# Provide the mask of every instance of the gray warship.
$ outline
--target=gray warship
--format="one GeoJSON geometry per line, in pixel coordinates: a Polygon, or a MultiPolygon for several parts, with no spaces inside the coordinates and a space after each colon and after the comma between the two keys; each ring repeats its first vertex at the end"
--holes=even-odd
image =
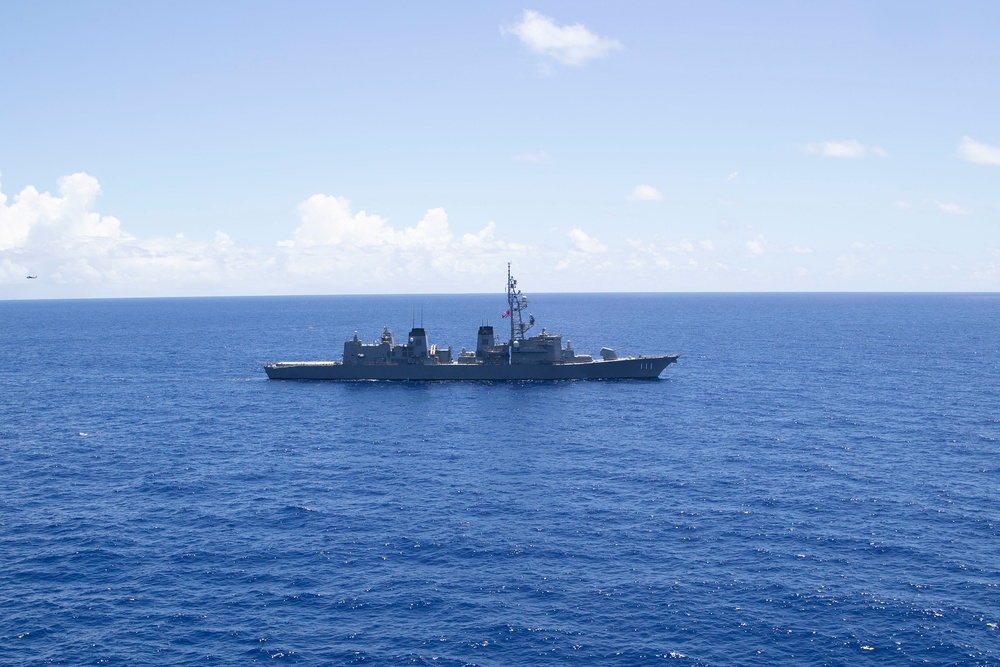
{"type": "Polygon", "coordinates": [[[451,348],[430,344],[424,327],[412,327],[406,343],[397,343],[387,327],[383,329],[380,340],[370,343],[362,342],[357,335],[344,343],[343,359],[339,361],[293,361],[266,363],[265,370],[268,378],[278,380],[369,380],[424,381],[448,380],[489,381],[597,379],[656,379],[668,365],[677,361],[680,355],[618,357],[612,348],[601,348],[599,360],[585,354],[576,354],[569,343],[563,346],[561,335],[548,333],[543,328],[538,335],[526,335],[536,322],[533,316],[524,317],[528,301],[518,288],[508,265],[507,298],[508,308],[503,317],[510,321],[510,337],[507,343],[497,342],[492,325],[479,326],[475,352],[462,349],[456,357],[451,348]]]}

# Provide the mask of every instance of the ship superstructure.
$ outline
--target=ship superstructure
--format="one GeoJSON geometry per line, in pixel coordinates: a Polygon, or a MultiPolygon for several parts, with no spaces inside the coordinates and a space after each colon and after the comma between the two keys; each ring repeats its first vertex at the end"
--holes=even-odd
{"type": "Polygon", "coordinates": [[[264,369],[270,379],[329,380],[390,380],[413,381],[436,380],[542,380],[577,379],[656,379],[668,365],[677,361],[679,355],[642,356],[618,358],[613,349],[603,347],[598,361],[590,355],[576,353],[568,341],[564,347],[561,335],[548,333],[544,328],[535,336],[526,335],[535,325],[535,317],[527,312],[528,299],[519,290],[508,263],[507,306],[502,319],[509,319],[510,337],[506,343],[498,342],[492,325],[481,325],[478,330],[475,351],[463,350],[455,357],[451,346],[441,347],[430,343],[423,326],[412,328],[405,343],[396,343],[388,327],[384,328],[379,340],[369,343],[360,340],[357,333],[345,343],[342,361],[312,361],[267,363],[264,369]]]}

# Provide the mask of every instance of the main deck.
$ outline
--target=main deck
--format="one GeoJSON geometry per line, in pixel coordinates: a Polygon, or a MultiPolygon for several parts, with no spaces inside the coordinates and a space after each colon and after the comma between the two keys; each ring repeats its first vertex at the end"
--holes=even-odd
{"type": "Polygon", "coordinates": [[[600,360],[583,363],[549,364],[477,364],[457,363],[399,364],[345,364],[339,361],[311,361],[270,363],[264,366],[269,379],[298,380],[376,380],[399,381],[499,381],[534,380],[607,379],[656,379],[667,366],[677,361],[679,355],[622,358],[608,361],[600,360]]]}

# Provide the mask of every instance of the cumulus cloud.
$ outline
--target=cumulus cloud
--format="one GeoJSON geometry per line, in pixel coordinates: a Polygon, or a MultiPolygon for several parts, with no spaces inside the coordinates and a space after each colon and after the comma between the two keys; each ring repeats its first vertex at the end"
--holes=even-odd
{"type": "Polygon", "coordinates": [[[279,247],[294,248],[309,248],[315,246],[343,246],[357,248],[392,247],[404,249],[423,248],[444,248],[450,244],[452,237],[446,213],[443,208],[430,209],[415,226],[398,230],[394,229],[385,218],[362,211],[353,214],[349,200],[345,198],[318,194],[311,197],[299,207],[302,223],[293,233],[293,238],[278,243],[279,247]]]}
{"type": "Polygon", "coordinates": [[[867,146],[856,140],[840,140],[838,141],[827,141],[808,144],[803,148],[807,153],[829,157],[854,158],[861,158],[871,155],[878,157],[888,157],[887,151],[879,146],[867,146]]]}
{"type": "Polygon", "coordinates": [[[569,237],[575,249],[580,252],[587,254],[603,253],[608,251],[608,247],[596,238],[591,236],[578,227],[573,227],[569,233],[569,237]]]}
{"type": "Polygon", "coordinates": [[[662,201],[664,198],[663,194],[657,189],[649,185],[641,184],[634,187],[627,195],[627,199],[635,201],[662,201]]]}
{"type": "Polygon", "coordinates": [[[58,179],[58,196],[46,192],[40,193],[31,185],[15,196],[13,204],[7,205],[7,197],[0,192],[0,250],[4,250],[57,240],[65,244],[80,244],[96,239],[124,239],[130,237],[122,232],[119,220],[110,216],[102,216],[90,210],[101,189],[96,179],[84,173],[77,173],[58,179]]]}
{"type": "MultiPolygon", "coordinates": [[[[887,250],[842,238],[842,257],[838,258],[827,243],[821,249],[796,239],[802,245],[768,242],[755,226],[721,223],[724,234],[694,224],[645,227],[652,236],[620,226],[618,238],[606,226],[590,228],[586,217],[564,227],[552,245],[528,246],[504,241],[501,226],[493,222],[462,227],[441,208],[429,208],[400,221],[355,206],[345,197],[321,193],[303,200],[268,242],[248,243],[223,227],[150,238],[106,212],[99,212],[101,184],[85,173],[63,177],[50,193],[30,186],[8,197],[0,192],[0,294],[8,298],[238,294],[286,294],[466,291],[494,292],[496,277],[508,260],[533,265],[542,290],[645,289],[785,289],[783,278],[766,279],[781,269],[787,279],[796,265],[817,277],[872,276],[887,250]],[[668,230],[676,234],[671,239],[659,236],[668,230]],[[28,274],[40,276],[38,280],[24,280],[28,274]]],[[[927,198],[913,200],[913,206],[925,212],[960,215],[973,213],[964,205],[927,198]]],[[[826,287],[843,288],[847,283],[829,282],[826,287]]],[[[540,230],[530,238],[552,238],[540,230]]]]}
{"type": "Polygon", "coordinates": [[[308,247],[317,245],[338,244],[344,243],[360,247],[381,245],[390,241],[396,234],[386,220],[376,215],[368,215],[364,210],[354,214],[351,210],[350,201],[345,198],[318,194],[312,196],[299,206],[302,223],[294,232],[293,238],[279,243],[283,247],[308,247]]]}
{"type": "Polygon", "coordinates": [[[0,284],[24,284],[27,273],[40,275],[31,285],[33,296],[71,296],[100,294],[104,296],[235,293],[327,293],[331,291],[386,291],[429,289],[445,276],[485,277],[513,253],[530,254],[531,247],[498,240],[494,223],[454,238],[445,209],[433,207],[413,225],[395,228],[386,218],[363,211],[354,212],[347,198],[320,194],[310,197],[298,207],[298,225],[285,241],[263,246],[242,243],[221,228],[205,239],[187,238],[184,234],[140,239],[124,229],[119,219],[93,211],[101,188],[96,179],[84,173],[60,178],[55,195],[28,186],[10,200],[0,192],[0,284]]]}
{"type": "Polygon", "coordinates": [[[533,52],[549,57],[565,65],[579,66],[591,60],[605,57],[613,50],[623,48],[617,40],[600,37],[579,23],[559,26],[553,19],[533,10],[525,10],[518,22],[510,26],[500,28],[503,35],[512,34],[533,52]]]}
{"type": "Polygon", "coordinates": [[[496,237],[496,223],[491,222],[477,232],[466,232],[456,239],[451,229],[446,211],[442,208],[429,209],[415,225],[401,228],[393,227],[386,218],[363,211],[354,212],[347,198],[315,194],[299,207],[301,224],[288,239],[277,244],[279,251],[277,261],[290,276],[311,281],[349,280],[354,290],[432,289],[444,276],[452,279],[461,274],[486,276],[513,253],[523,254],[531,251],[530,246],[506,242],[496,237]]]}
{"type": "Polygon", "coordinates": [[[964,136],[960,142],[958,151],[960,156],[967,161],[980,164],[996,165],[1000,165],[1000,147],[978,142],[968,136],[964,136]]]}
{"type": "Polygon", "coordinates": [[[462,238],[462,246],[466,248],[485,248],[495,244],[495,236],[496,224],[492,220],[487,226],[475,234],[469,233],[464,234],[462,238]]]}
{"type": "Polygon", "coordinates": [[[105,295],[167,292],[190,285],[210,286],[224,276],[235,283],[249,275],[252,261],[221,231],[211,241],[199,242],[181,238],[159,239],[139,239],[123,229],[118,218],[97,213],[93,209],[100,191],[98,180],[84,172],[59,178],[57,193],[40,192],[33,186],[25,187],[9,204],[6,196],[0,193],[0,282],[23,282],[27,269],[39,279],[31,285],[35,291],[61,286],[56,294],[65,295],[87,294],[87,288],[97,288],[105,295]],[[247,271],[238,270],[241,263],[247,264],[247,271]]]}

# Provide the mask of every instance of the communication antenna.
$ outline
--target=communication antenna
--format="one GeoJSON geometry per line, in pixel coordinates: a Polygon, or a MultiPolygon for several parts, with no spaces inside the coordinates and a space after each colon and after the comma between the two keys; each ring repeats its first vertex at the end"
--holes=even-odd
{"type": "Polygon", "coordinates": [[[508,282],[507,289],[508,309],[504,316],[510,318],[510,325],[511,329],[510,340],[512,346],[517,340],[523,340],[527,332],[534,324],[533,316],[526,324],[521,313],[528,307],[528,300],[517,287],[517,281],[511,276],[511,265],[508,261],[508,282]]]}

